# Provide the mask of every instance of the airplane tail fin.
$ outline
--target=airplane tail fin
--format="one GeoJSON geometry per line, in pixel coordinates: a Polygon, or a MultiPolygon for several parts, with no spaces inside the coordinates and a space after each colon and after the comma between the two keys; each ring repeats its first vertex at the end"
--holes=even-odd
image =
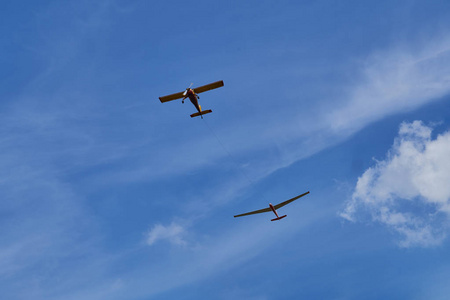
{"type": "Polygon", "coordinates": [[[286,217],[288,215],[285,215],[278,217],[271,220],[271,221],[275,221],[280,220],[286,217]]]}
{"type": "Polygon", "coordinates": [[[191,118],[207,114],[212,112],[212,110],[205,110],[200,113],[198,112],[190,115],[191,117],[191,118]]]}

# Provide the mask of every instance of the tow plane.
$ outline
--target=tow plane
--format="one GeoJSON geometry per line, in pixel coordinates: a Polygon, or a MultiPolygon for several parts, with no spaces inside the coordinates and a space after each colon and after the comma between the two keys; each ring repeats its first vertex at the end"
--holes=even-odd
{"type": "Polygon", "coordinates": [[[223,81],[218,81],[209,84],[194,88],[191,88],[192,84],[183,92],[181,92],[165,96],[159,98],[162,103],[182,98],[182,104],[187,97],[195,107],[199,111],[190,115],[192,118],[200,115],[203,120],[203,115],[207,114],[212,112],[212,110],[202,110],[201,105],[200,106],[197,100],[201,98],[197,95],[200,93],[214,89],[224,86],[223,81]]]}
{"type": "Polygon", "coordinates": [[[240,217],[255,214],[263,213],[273,211],[277,218],[271,219],[271,221],[275,221],[280,220],[286,217],[288,215],[279,216],[276,210],[300,198],[310,193],[309,191],[307,192],[302,194],[283,202],[276,205],[271,205],[273,204],[269,203],[269,207],[262,209],[242,214],[236,215],[233,217],[240,217]]]}

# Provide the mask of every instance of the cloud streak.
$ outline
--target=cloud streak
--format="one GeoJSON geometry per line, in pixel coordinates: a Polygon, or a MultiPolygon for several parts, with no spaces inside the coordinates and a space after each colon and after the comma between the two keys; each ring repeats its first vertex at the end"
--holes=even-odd
{"type": "Polygon", "coordinates": [[[344,131],[352,132],[361,128],[366,124],[389,115],[414,109],[428,102],[436,100],[450,92],[450,38],[444,37],[424,42],[425,46],[420,49],[415,48],[400,48],[371,55],[364,64],[362,81],[349,91],[349,100],[341,107],[330,113],[329,120],[332,130],[337,132],[344,131]]]}

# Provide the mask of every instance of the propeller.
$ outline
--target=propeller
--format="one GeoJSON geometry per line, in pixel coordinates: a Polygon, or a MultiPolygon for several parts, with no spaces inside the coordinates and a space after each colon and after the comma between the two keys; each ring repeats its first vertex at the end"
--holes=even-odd
{"type": "Polygon", "coordinates": [[[186,96],[188,89],[190,89],[193,84],[192,82],[188,88],[187,87],[183,94],[183,96],[186,96]]]}

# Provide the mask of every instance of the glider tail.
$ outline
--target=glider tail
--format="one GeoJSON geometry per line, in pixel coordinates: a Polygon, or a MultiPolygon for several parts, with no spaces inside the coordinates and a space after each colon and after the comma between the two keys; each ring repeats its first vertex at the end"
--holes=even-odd
{"type": "Polygon", "coordinates": [[[288,215],[284,215],[273,219],[271,219],[271,221],[275,221],[280,220],[286,217],[288,215]]]}

